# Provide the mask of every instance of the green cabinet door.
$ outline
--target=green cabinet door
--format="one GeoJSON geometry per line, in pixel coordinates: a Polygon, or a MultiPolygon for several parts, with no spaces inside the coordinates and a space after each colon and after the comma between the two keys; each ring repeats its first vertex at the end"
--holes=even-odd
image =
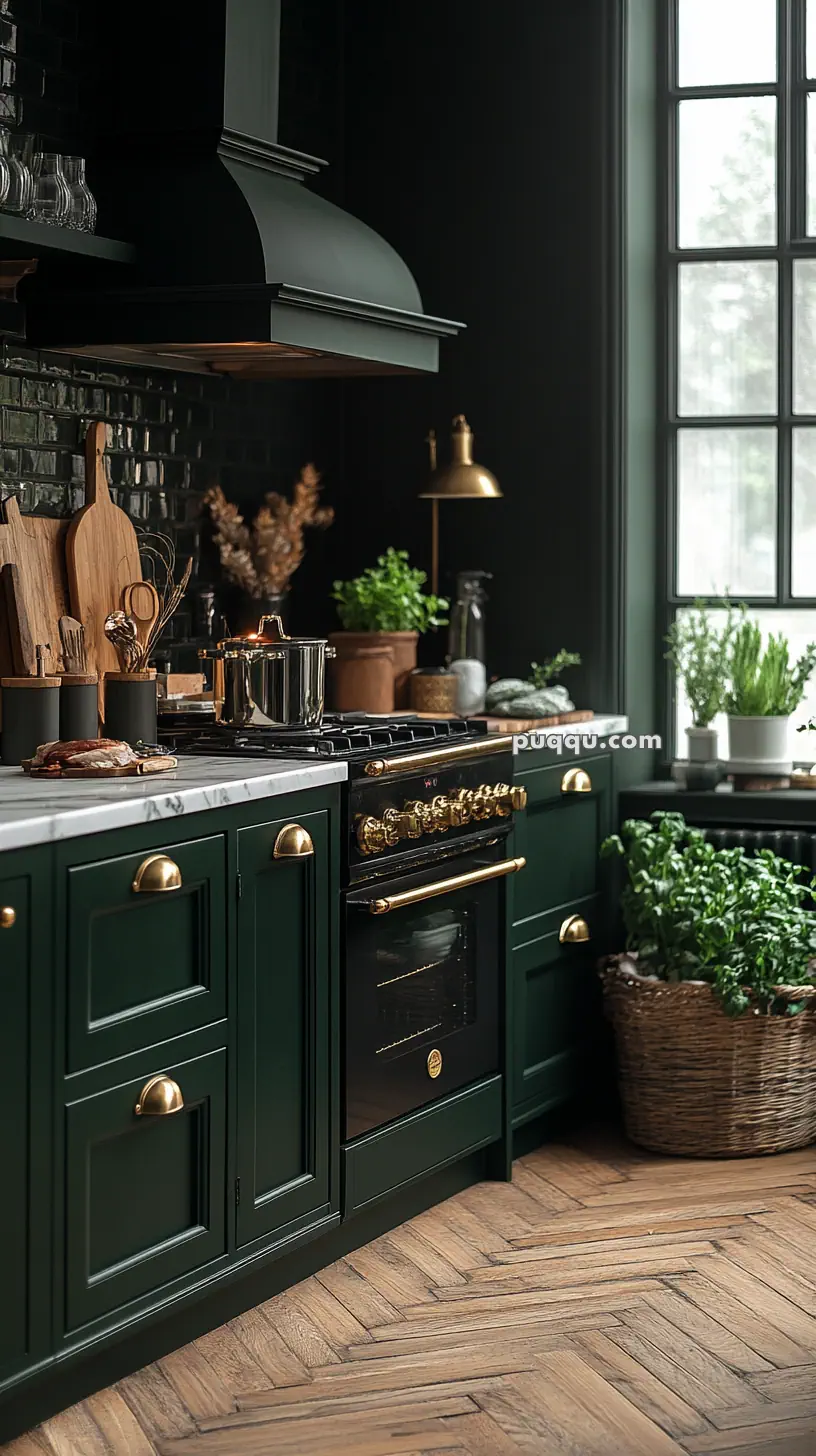
{"type": "Polygon", "coordinates": [[[50,920],[47,851],[5,855],[0,863],[0,1191],[0,1383],[47,1351],[49,1332],[49,1285],[47,1269],[51,1233],[49,1158],[50,1116],[50,920]]]}
{"type": "Polygon", "coordinates": [[[92,839],[78,847],[69,842],[59,852],[60,873],[64,883],[64,913],[67,926],[67,1071],[74,1072],[98,1065],[219,1020],[226,1015],[226,834],[217,835],[150,848],[140,844],[138,835],[128,837],[135,845],[131,852],[103,857],[92,839]],[[166,882],[169,888],[151,888],[166,882]]]}
{"type": "Polygon", "coordinates": [[[591,1073],[601,1019],[601,994],[596,968],[598,951],[592,940],[601,902],[598,896],[563,907],[546,919],[544,933],[532,941],[515,946],[512,955],[511,993],[513,998],[512,1112],[515,1126],[575,1097],[584,1088],[591,1073]]]}
{"type": "Polygon", "coordinates": [[[64,1326],[69,1335],[97,1318],[152,1295],[226,1253],[226,1051],[217,1050],[168,1067],[156,1059],[158,1048],[146,1053],[144,1071],[138,1078],[68,1104],[64,1111],[66,1207],[65,1211],[64,1326]],[[176,1084],[175,1103],[167,1099],[176,1084]]]}
{"type": "Polygon", "coordinates": [[[527,809],[515,817],[514,852],[526,857],[527,866],[514,885],[514,942],[531,940],[539,931],[545,915],[552,909],[597,893],[601,882],[599,846],[609,827],[611,807],[611,761],[609,756],[583,760],[577,765],[564,758],[554,765],[527,770],[523,755],[518,755],[516,780],[527,788],[527,809]]]}
{"type": "Polygon", "coordinates": [[[295,1232],[329,1211],[330,1185],[332,984],[330,942],[330,899],[329,812],[321,811],[300,816],[297,823],[310,839],[314,852],[275,858],[275,847],[287,822],[283,819],[238,831],[239,906],[238,925],[237,1160],[237,1244],[295,1232]]]}

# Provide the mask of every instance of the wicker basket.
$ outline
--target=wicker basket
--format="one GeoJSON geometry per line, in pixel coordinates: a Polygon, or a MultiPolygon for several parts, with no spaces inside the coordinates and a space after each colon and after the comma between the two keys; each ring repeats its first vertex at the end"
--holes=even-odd
{"type": "Polygon", "coordinates": [[[627,1133],[632,1141],[653,1151],[695,1157],[749,1156],[801,1147],[816,1140],[816,987],[779,987],[779,995],[810,1006],[796,1016],[770,1015],[749,1011],[733,1019],[722,1011],[709,985],[699,982],[668,983],[640,976],[631,955],[607,959],[601,968],[606,1007],[615,1031],[619,1080],[627,1133]]]}

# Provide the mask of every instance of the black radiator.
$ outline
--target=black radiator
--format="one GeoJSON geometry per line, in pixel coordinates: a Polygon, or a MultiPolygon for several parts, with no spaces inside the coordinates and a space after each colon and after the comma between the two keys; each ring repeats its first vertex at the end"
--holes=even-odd
{"type": "Polygon", "coordinates": [[[768,848],[774,853],[806,869],[812,873],[816,873],[816,833],[794,829],[730,828],[705,827],[704,831],[706,838],[718,848],[743,847],[748,853],[768,848]]]}

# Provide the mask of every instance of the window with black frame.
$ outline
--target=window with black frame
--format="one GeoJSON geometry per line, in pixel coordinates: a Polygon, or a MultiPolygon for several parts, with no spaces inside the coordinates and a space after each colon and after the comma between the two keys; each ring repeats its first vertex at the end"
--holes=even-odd
{"type": "MultiPolygon", "coordinates": [[[[668,86],[666,180],[666,458],[668,489],[667,623],[697,598],[717,598],[727,590],[732,599],[746,602],[765,630],[785,632],[795,654],[816,637],[816,0],[666,0],[668,86]]],[[[816,715],[816,680],[792,725],[816,715]]],[[[691,721],[684,701],[676,701],[676,736],[691,721]]],[[[795,742],[795,756],[816,758],[816,747],[795,742]]]]}

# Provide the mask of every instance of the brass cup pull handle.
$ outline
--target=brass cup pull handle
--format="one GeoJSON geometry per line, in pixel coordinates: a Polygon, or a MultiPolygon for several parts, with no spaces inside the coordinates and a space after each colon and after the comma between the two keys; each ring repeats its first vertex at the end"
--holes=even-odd
{"type": "Polygon", "coordinates": [[[12,906],[4,906],[0,908],[0,929],[8,929],[12,928],[16,921],[16,912],[12,906]]]}
{"type": "Polygon", "coordinates": [[[585,770],[577,767],[567,771],[562,778],[561,793],[587,793],[592,791],[592,784],[590,776],[585,770]]]}
{"type": "Polygon", "coordinates": [[[171,1077],[161,1074],[149,1079],[142,1088],[134,1108],[134,1115],[155,1117],[172,1115],[184,1109],[183,1095],[178,1084],[171,1077]]]}
{"type": "Polygon", "coordinates": [[[137,870],[132,885],[132,892],[137,893],[164,893],[177,891],[182,888],[182,875],[179,866],[170,858],[163,854],[155,854],[144,860],[137,870]]]}
{"type": "Polygon", "coordinates": [[[314,855],[314,846],[311,836],[302,826],[292,823],[284,826],[277,835],[273,851],[273,860],[306,858],[314,855]]]}
{"type": "Polygon", "coordinates": [[[559,942],[563,944],[572,944],[588,942],[591,938],[589,928],[584,918],[578,915],[572,915],[563,921],[559,930],[559,942]]]}
{"type": "Polygon", "coordinates": [[[513,874],[524,868],[526,861],[524,857],[516,857],[426,885],[391,896],[364,902],[364,906],[371,915],[380,915],[468,887],[513,874]]]}

